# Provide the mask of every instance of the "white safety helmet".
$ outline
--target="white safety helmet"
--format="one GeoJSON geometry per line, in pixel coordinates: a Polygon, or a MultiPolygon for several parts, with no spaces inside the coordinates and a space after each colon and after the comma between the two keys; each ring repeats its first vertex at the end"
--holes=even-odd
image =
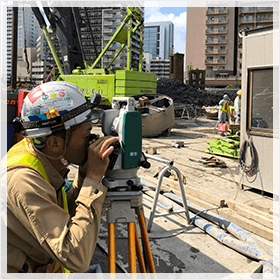
{"type": "Polygon", "coordinates": [[[60,81],[51,82],[45,83],[36,87],[28,93],[24,100],[21,113],[21,119],[19,118],[15,122],[23,132],[23,137],[33,138],[51,135],[53,132],[66,130],[77,125],[97,119],[102,118],[103,111],[99,109],[92,110],[99,105],[101,99],[100,95],[96,94],[91,98],[91,102],[82,94],[77,85],[68,82],[60,81]]]}

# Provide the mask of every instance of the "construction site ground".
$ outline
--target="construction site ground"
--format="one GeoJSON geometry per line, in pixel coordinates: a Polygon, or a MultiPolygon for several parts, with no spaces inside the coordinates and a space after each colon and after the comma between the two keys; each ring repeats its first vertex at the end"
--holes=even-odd
{"type": "MultiPolygon", "coordinates": [[[[242,189],[237,159],[214,155],[219,159],[223,160],[228,168],[214,167],[204,167],[201,162],[202,157],[209,157],[213,155],[203,152],[208,146],[207,141],[214,139],[218,134],[216,126],[217,120],[203,118],[190,120],[178,118],[169,136],[152,138],[143,138],[142,145],[142,151],[148,153],[154,150],[154,156],[174,161],[174,165],[185,178],[184,188],[187,200],[205,209],[210,209],[209,213],[218,214],[255,236],[266,248],[278,255],[278,233],[273,230],[273,226],[278,229],[279,205],[274,202],[273,195],[259,190],[245,187],[242,189]],[[177,148],[172,145],[172,141],[183,141],[185,146],[177,148]]],[[[161,273],[195,273],[192,277],[204,274],[218,275],[247,274],[258,273],[261,269],[261,263],[254,259],[249,258],[222,244],[199,228],[192,224],[188,226],[187,219],[178,214],[154,218],[151,230],[148,234],[156,272],[161,273]]],[[[148,169],[140,168],[138,174],[144,185],[144,192],[143,199],[144,213],[147,226],[158,180],[155,176],[166,164],[150,159],[151,167],[148,169]]],[[[116,226],[116,272],[123,273],[128,272],[128,250],[127,225],[119,222],[116,226]]],[[[106,215],[105,211],[102,219],[98,244],[92,261],[100,264],[103,273],[108,273],[107,239],[108,235],[106,215]]],[[[170,191],[181,197],[178,181],[170,178],[164,178],[161,189],[165,191],[170,191]]],[[[78,167],[70,166],[70,180],[74,178],[78,167]]],[[[102,135],[101,126],[96,124],[91,132],[102,135]]],[[[157,205],[156,213],[166,211],[157,205]]],[[[170,200],[170,208],[179,206],[170,200]]],[[[136,219],[137,230],[140,234],[138,223],[136,219]]]]}

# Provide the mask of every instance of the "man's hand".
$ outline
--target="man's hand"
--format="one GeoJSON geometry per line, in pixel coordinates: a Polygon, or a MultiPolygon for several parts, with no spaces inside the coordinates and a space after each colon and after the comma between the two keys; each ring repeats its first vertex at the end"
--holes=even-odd
{"type": "Polygon", "coordinates": [[[107,137],[102,137],[93,142],[88,148],[88,153],[87,168],[86,177],[93,179],[99,182],[101,182],[102,178],[106,171],[109,163],[109,156],[112,152],[114,150],[114,146],[109,146],[120,139],[118,137],[106,136],[107,137]]]}

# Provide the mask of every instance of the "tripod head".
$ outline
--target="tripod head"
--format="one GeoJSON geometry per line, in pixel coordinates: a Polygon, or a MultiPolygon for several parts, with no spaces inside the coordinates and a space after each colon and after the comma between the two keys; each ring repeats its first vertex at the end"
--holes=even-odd
{"type": "Polygon", "coordinates": [[[114,143],[114,150],[111,154],[108,168],[103,179],[103,184],[110,189],[126,191],[137,190],[143,189],[140,183],[140,179],[137,175],[137,172],[140,167],[148,168],[151,166],[147,161],[145,156],[142,152],[142,124],[141,113],[135,110],[134,102],[136,101],[131,97],[114,97],[112,100],[112,109],[105,111],[102,118],[102,131],[105,136],[110,135],[119,137],[119,142],[114,143]]]}

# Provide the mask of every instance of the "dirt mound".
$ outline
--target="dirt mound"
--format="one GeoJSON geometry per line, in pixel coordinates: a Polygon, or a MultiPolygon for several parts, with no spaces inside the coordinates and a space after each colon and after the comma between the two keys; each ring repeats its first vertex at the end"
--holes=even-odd
{"type": "Polygon", "coordinates": [[[203,116],[205,116],[204,110],[202,110],[202,106],[213,106],[217,105],[222,98],[226,93],[233,102],[236,95],[237,89],[214,89],[204,90],[196,89],[191,86],[184,83],[179,80],[174,78],[170,79],[164,78],[160,78],[157,82],[157,93],[160,94],[166,95],[172,98],[174,102],[175,112],[175,117],[180,117],[184,108],[187,109],[189,117],[191,118],[203,116]]]}

